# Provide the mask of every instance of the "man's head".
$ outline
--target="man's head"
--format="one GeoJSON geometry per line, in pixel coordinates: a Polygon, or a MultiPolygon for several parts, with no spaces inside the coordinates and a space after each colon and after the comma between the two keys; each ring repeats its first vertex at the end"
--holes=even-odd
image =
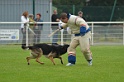
{"type": "Polygon", "coordinates": [[[65,23],[69,22],[68,21],[68,18],[67,13],[62,13],[60,16],[61,21],[65,23]]]}
{"type": "Polygon", "coordinates": [[[38,20],[39,19],[41,18],[41,14],[39,13],[38,12],[36,16],[38,20]]]}
{"type": "Polygon", "coordinates": [[[57,10],[53,10],[53,13],[56,14],[57,14],[57,10]]]}
{"type": "Polygon", "coordinates": [[[33,19],[34,15],[33,14],[29,14],[29,18],[33,19]]]}

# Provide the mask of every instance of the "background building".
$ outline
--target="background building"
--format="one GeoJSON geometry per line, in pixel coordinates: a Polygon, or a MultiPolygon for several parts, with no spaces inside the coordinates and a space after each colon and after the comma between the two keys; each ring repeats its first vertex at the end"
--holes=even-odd
{"type": "MultiPolygon", "coordinates": [[[[37,13],[41,13],[42,17],[40,18],[44,21],[42,22],[50,22],[51,20],[51,10],[52,4],[51,0],[0,0],[0,22],[21,22],[21,16],[24,11],[28,11],[30,15],[31,14],[34,14],[35,17],[37,13]]],[[[0,29],[20,29],[20,25],[22,24],[1,24],[0,27],[0,29]]],[[[43,34],[48,35],[50,32],[50,24],[45,24],[43,25],[42,36],[40,37],[45,38],[46,38],[45,42],[50,40],[49,38],[43,35],[43,34]],[[46,31],[47,29],[47,32],[44,32],[44,30],[46,31]]],[[[21,39],[21,32],[18,34],[20,34],[19,36],[20,38],[18,39],[21,39]]],[[[3,43],[7,42],[8,44],[8,41],[0,41],[3,43]]],[[[16,41],[18,42],[20,42],[20,40],[16,41]]],[[[14,42],[15,42],[15,41],[11,41],[14,42]]]]}

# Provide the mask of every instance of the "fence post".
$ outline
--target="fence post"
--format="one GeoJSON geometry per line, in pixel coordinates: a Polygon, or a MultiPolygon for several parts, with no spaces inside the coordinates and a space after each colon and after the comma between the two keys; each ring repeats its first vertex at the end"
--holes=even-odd
{"type": "Polygon", "coordinates": [[[91,32],[92,32],[91,35],[91,39],[92,43],[91,43],[93,46],[93,40],[94,36],[93,38],[94,32],[93,23],[92,21],[91,32]]]}
{"type": "Polygon", "coordinates": [[[124,44],[124,21],[123,23],[123,46],[124,44]]]}
{"type": "Polygon", "coordinates": [[[26,36],[26,46],[28,46],[28,23],[26,26],[26,34],[25,32],[26,36]]]}
{"type": "Polygon", "coordinates": [[[35,19],[35,0],[33,0],[33,13],[35,19]]]}
{"type": "MultiPolygon", "coordinates": [[[[50,21],[51,22],[52,10],[53,12],[52,7],[52,0],[50,0],[50,17],[49,15],[50,19],[49,17],[50,21]]],[[[51,24],[53,23],[50,23],[50,30],[49,28],[50,31],[48,32],[52,33],[51,24]]],[[[50,39],[50,42],[52,42],[52,36],[50,39]]]]}
{"type": "Polygon", "coordinates": [[[73,14],[75,14],[75,5],[73,5],[73,14]]]}
{"type": "Polygon", "coordinates": [[[111,22],[114,14],[114,13],[117,1],[118,0],[115,0],[114,3],[111,14],[110,19],[111,22]]]}
{"type": "Polygon", "coordinates": [[[64,30],[62,28],[61,33],[61,45],[63,45],[63,32],[64,30]]]}

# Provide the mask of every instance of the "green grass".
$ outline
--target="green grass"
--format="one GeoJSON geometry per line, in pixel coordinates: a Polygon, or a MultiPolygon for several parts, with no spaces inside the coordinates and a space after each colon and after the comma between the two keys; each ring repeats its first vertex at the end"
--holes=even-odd
{"type": "Polygon", "coordinates": [[[42,65],[41,65],[34,61],[36,60],[31,60],[31,65],[27,65],[26,59],[25,59],[28,55],[29,57],[29,51],[24,51],[17,45],[1,45],[0,48],[0,82],[124,82],[124,46],[91,46],[91,48],[93,55],[93,66],[88,66],[86,61],[84,58],[84,57],[80,51],[79,46],[77,49],[77,60],[76,65],[71,67],[67,67],[65,66],[67,63],[67,54],[63,55],[62,58],[63,56],[64,65],[62,65],[58,59],[55,59],[56,65],[54,66],[50,60],[45,58],[43,55],[40,60],[44,62],[46,64],[42,65]]]}

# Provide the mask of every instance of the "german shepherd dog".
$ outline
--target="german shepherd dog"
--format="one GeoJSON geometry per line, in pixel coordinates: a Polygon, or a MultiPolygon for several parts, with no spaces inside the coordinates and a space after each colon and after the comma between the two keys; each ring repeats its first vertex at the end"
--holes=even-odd
{"type": "Polygon", "coordinates": [[[60,45],[51,45],[43,43],[41,44],[35,44],[32,46],[27,47],[29,48],[30,51],[31,49],[31,55],[30,56],[26,58],[29,66],[30,62],[30,59],[36,59],[36,63],[37,62],[41,64],[45,64],[44,63],[39,61],[39,58],[43,55],[52,61],[52,62],[55,66],[55,63],[53,59],[55,58],[59,58],[61,60],[61,64],[63,64],[62,58],[61,55],[65,54],[67,52],[67,48],[70,46],[68,44],[60,45]]]}

